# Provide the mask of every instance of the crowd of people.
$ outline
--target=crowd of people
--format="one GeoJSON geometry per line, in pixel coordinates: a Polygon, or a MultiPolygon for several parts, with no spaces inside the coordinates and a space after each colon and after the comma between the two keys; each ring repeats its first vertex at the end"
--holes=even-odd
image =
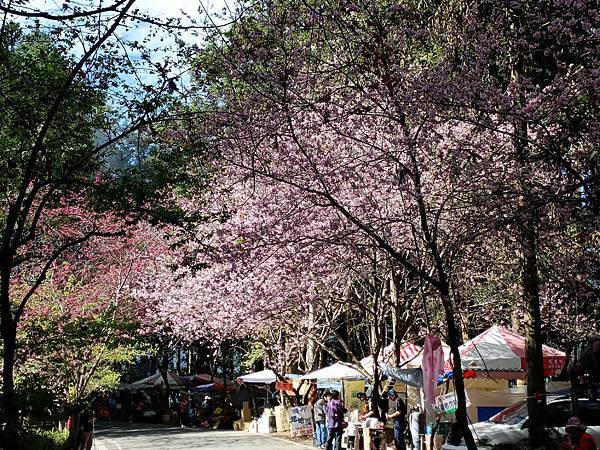
{"type": "Polygon", "coordinates": [[[164,393],[157,389],[134,391],[125,390],[109,393],[100,393],[92,400],[92,410],[98,420],[138,422],[162,421],[161,411],[176,411],[180,427],[232,428],[232,422],[240,417],[239,408],[235,408],[229,395],[214,398],[209,395],[189,392],[174,392],[165,400],[164,393]]]}
{"type": "Polygon", "coordinates": [[[100,393],[93,398],[92,405],[96,417],[101,420],[118,421],[143,421],[145,411],[159,407],[162,401],[162,393],[156,390],[133,392],[127,389],[110,393],[100,393]]]}
{"type": "Polygon", "coordinates": [[[223,429],[231,429],[234,420],[239,419],[240,415],[239,408],[235,408],[228,394],[223,401],[215,402],[211,396],[207,395],[203,396],[196,394],[181,393],[178,400],[177,411],[179,422],[181,427],[197,427],[223,429]]]}
{"type": "MultiPolygon", "coordinates": [[[[144,414],[159,408],[165,404],[164,392],[157,390],[143,390],[135,392],[128,390],[119,391],[111,393],[98,393],[93,399],[89,408],[74,411],[67,421],[67,428],[72,431],[73,441],[71,448],[78,450],[90,450],[93,444],[95,424],[96,420],[142,422],[163,419],[157,415],[144,414]]],[[[216,398],[198,393],[172,392],[167,400],[168,406],[168,411],[176,411],[180,427],[195,427],[219,429],[232,429],[233,421],[239,419],[240,415],[239,407],[234,407],[230,396],[216,398]]]]}
{"type": "MultiPolygon", "coordinates": [[[[392,422],[394,433],[394,443],[397,450],[406,450],[405,434],[411,434],[410,441],[414,447],[418,449],[419,435],[421,427],[421,414],[418,408],[413,408],[409,414],[410,426],[407,430],[407,409],[405,403],[394,390],[389,390],[385,396],[378,398],[370,398],[364,393],[359,394],[358,398],[360,403],[358,414],[358,420],[363,423],[367,420],[373,420],[381,422],[383,429],[383,423],[387,421],[392,422]]],[[[313,409],[315,428],[314,441],[316,446],[328,450],[340,450],[343,431],[348,425],[345,418],[347,410],[340,398],[339,391],[323,391],[320,398],[315,402],[313,409]]],[[[381,439],[381,435],[375,435],[376,440],[381,439]]],[[[351,445],[354,437],[349,438],[351,445]]]]}
{"type": "MultiPolygon", "coordinates": [[[[364,392],[358,395],[359,403],[358,420],[366,425],[365,421],[372,420],[380,422],[380,426],[375,428],[383,429],[385,421],[390,421],[392,426],[395,450],[406,450],[407,442],[415,450],[421,449],[421,436],[424,430],[424,416],[419,407],[414,407],[407,413],[406,405],[395,390],[389,390],[386,395],[376,398],[369,398],[364,392]]],[[[339,392],[325,390],[313,406],[314,424],[315,424],[314,443],[316,447],[329,450],[341,450],[341,440],[344,430],[348,425],[346,418],[347,410],[340,398],[339,392]]],[[[578,417],[572,416],[565,425],[565,434],[561,436],[560,445],[560,450],[598,450],[592,435],[586,432],[586,426],[578,417]]],[[[373,448],[379,448],[382,436],[374,432],[373,437],[373,448]]],[[[349,436],[347,448],[353,448],[355,436],[349,436]]]]}

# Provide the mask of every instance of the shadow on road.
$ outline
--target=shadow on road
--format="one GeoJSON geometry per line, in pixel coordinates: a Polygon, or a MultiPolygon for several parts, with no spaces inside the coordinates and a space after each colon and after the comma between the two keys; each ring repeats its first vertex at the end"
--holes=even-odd
{"type": "Polygon", "coordinates": [[[110,423],[102,422],[97,424],[96,435],[102,449],[112,450],[147,449],[157,450],[166,449],[215,449],[260,450],[279,450],[287,448],[298,448],[296,444],[288,444],[284,441],[274,439],[260,435],[228,430],[212,430],[148,424],[110,423]]]}
{"type": "Polygon", "coordinates": [[[221,430],[212,430],[197,428],[183,428],[171,425],[137,423],[117,422],[96,422],[96,434],[107,437],[106,438],[124,436],[122,435],[132,436],[139,434],[166,435],[174,433],[192,433],[215,432],[221,432],[221,430]]]}

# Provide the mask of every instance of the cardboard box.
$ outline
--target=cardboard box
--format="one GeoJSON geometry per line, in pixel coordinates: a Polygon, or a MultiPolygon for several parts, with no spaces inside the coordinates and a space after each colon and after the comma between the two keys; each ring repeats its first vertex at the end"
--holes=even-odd
{"type": "Polygon", "coordinates": [[[252,420],[250,407],[249,406],[249,402],[245,400],[242,404],[242,406],[241,417],[244,422],[249,422],[252,420]]]}
{"type": "Polygon", "coordinates": [[[276,429],[278,433],[284,432],[288,432],[290,429],[290,420],[289,411],[288,407],[284,406],[276,406],[274,413],[275,413],[276,429]]]}

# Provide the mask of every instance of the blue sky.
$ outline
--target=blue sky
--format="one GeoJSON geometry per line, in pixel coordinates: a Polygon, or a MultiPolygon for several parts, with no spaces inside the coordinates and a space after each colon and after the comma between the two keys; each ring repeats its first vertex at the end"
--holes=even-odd
{"type": "MultiPolygon", "coordinates": [[[[218,14],[225,9],[235,8],[236,0],[137,0],[132,9],[138,9],[163,22],[170,18],[181,18],[183,26],[190,23],[188,17],[200,24],[204,23],[209,11],[211,19],[219,24],[218,14]]],[[[159,48],[163,49],[152,53],[152,61],[160,63],[168,57],[177,54],[173,50],[176,46],[174,37],[162,31],[147,44],[149,48],[159,48]]],[[[19,5],[18,9],[27,10],[27,9],[44,11],[56,13],[60,13],[65,0],[31,0],[24,5],[19,5]]],[[[145,37],[149,36],[152,25],[144,23],[138,23],[137,27],[125,33],[117,33],[127,40],[142,42],[145,37]]],[[[204,38],[204,30],[179,30],[176,37],[188,43],[196,44],[201,48],[204,38]]],[[[78,5],[86,9],[95,8],[101,6],[106,7],[116,0],[70,0],[69,5],[78,5]]],[[[72,50],[77,56],[83,49],[77,47],[72,50]]],[[[184,72],[181,80],[184,84],[188,78],[184,72]]],[[[129,52],[130,57],[135,59],[138,55],[129,52]]],[[[17,19],[23,23],[31,22],[27,20],[17,19]]],[[[45,20],[41,20],[42,26],[45,20]]],[[[143,77],[143,71],[139,74],[143,77]]]]}

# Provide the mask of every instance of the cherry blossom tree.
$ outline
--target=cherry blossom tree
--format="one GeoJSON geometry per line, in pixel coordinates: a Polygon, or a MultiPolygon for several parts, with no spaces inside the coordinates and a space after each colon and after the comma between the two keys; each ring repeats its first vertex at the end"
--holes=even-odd
{"type": "MultiPolygon", "coordinates": [[[[436,292],[447,318],[449,339],[456,359],[461,336],[456,323],[450,280],[451,271],[463,245],[477,239],[485,212],[476,193],[507,176],[511,168],[502,170],[491,152],[489,135],[461,122],[436,120],[429,108],[419,108],[420,94],[427,84],[417,76],[423,72],[409,56],[414,49],[409,42],[413,32],[398,13],[391,9],[356,10],[353,5],[336,5],[339,10],[311,11],[306,15],[291,13],[297,5],[281,9],[266,7],[258,13],[261,21],[252,19],[238,28],[225,43],[220,76],[215,82],[222,90],[227,106],[220,149],[226,164],[260,184],[276,185],[289,199],[278,197],[277,201],[309,201],[323,217],[334,214],[362,245],[375,245],[415,278],[421,280],[436,292]],[[315,32],[307,43],[301,31],[308,27],[315,32]],[[381,20],[396,24],[393,32],[377,23],[381,20]],[[357,54],[366,62],[361,66],[352,60],[357,54]],[[348,30],[354,30],[353,39],[344,38],[348,30]],[[474,155],[483,155],[477,162],[474,155]]],[[[463,395],[459,394],[461,406],[457,418],[468,435],[463,395]]],[[[458,364],[456,382],[460,393],[462,380],[458,364]]],[[[212,81],[210,70],[206,70],[208,82],[212,81]]]]}
{"type": "MultiPolygon", "coordinates": [[[[493,7],[484,3],[454,3],[448,6],[405,4],[363,4],[332,2],[315,6],[292,2],[258,4],[252,15],[235,26],[229,34],[215,33],[214,51],[205,53],[200,61],[199,80],[214,97],[219,120],[212,134],[219,134],[221,156],[236,172],[233,178],[249,178],[257,184],[275,184],[295,200],[306,199],[324,212],[332,209],[347,229],[383,250],[401,266],[436,291],[446,315],[450,343],[456,360],[461,336],[454,317],[461,283],[453,283],[454,271],[468,252],[477,249],[484,234],[506,227],[519,242],[522,265],[520,287],[525,311],[530,399],[542,392],[539,254],[540,216],[549,210],[545,206],[587,201],[579,192],[594,192],[595,170],[584,150],[595,143],[597,124],[592,91],[597,81],[593,58],[573,58],[574,54],[597,54],[592,35],[597,17],[587,4],[552,5],[521,2],[493,7]]],[[[459,366],[456,378],[460,404],[457,418],[470,448],[474,448],[464,413],[459,366]]],[[[541,408],[531,399],[532,439],[540,428],[541,408]]]]}
{"type": "MultiPolygon", "coordinates": [[[[458,5],[454,11],[458,19],[439,38],[440,45],[449,56],[440,68],[454,80],[446,90],[432,89],[432,104],[448,106],[447,117],[458,118],[494,130],[495,134],[510,137],[510,145],[505,148],[515,168],[514,175],[503,188],[504,203],[514,207],[503,225],[509,227],[519,246],[521,306],[524,312],[524,325],[527,347],[529,430],[532,445],[539,445],[543,429],[544,386],[542,356],[542,325],[540,304],[544,289],[544,269],[555,273],[565,266],[555,261],[555,267],[545,268],[543,259],[554,246],[557,223],[566,226],[574,220],[593,226],[585,217],[593,208],[593,194],[597,189],[597,160],[587,152],[597,144],[598,113],[596,100],[597,88],[597,42],[594,29],[598,21],[597,11],[587,2],[547,2],[535,3],[523,1],[494,5],[479,3],[470,6],[458,5]]],[[[569,240],[561,243],[571,249],[569,240]]]]}
{"type": "Polygon", "coordinates": [[[143,306],[137,303],[130,294],[131,287],[135,284],[137,275],[153,265],[157,256],[164,253],[166,245],[161,232],[141,224],[134,227],[127,227],[124,235],[114,239],[91,238],[84,247],[69,249],[60,261],[51,266],[47,279],[34,294],[27,307],[18,328],[20,346],[17,355],[16,374],[21,386],[31,382],[55,393],[62,407],[79,404],[91,390],[97,388],[102,381],[115,384],[119,382],[119,374],[112,370],[114,364],[128,363],[137,355],[148,350],[139,339],[136,331],[139,326],[137,318],[143,306]]]}

